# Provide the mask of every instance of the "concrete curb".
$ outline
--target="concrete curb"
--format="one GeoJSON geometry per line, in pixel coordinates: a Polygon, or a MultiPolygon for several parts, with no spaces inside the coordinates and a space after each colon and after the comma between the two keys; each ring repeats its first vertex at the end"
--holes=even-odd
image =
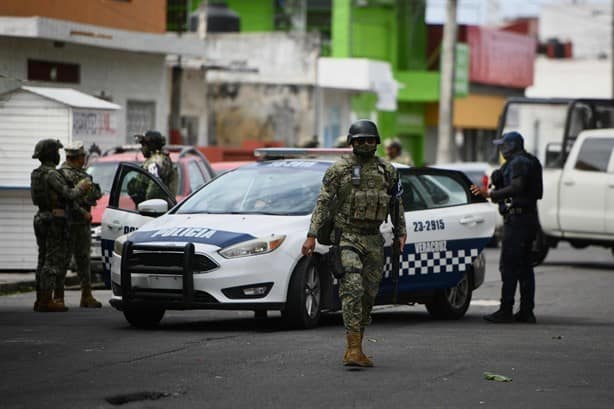
{"type": "MultiPolygon", "coordinates": [[[[36,284],[35,279],[20,277],[21,273],[12,273],[16,276],[14,281],[0,283],[0,295],[4,295],[14,293],[36,291],[36,284]]],[[[80,285],[79,277],[74,273],[69,272],[66,277],[65,284],[66,289],[69,290],[76,286],[75,289],[79,289],[80,285]]],[[[92,282],[92,286],[97,288],[98,286],[96,282],[92,282]]]]}

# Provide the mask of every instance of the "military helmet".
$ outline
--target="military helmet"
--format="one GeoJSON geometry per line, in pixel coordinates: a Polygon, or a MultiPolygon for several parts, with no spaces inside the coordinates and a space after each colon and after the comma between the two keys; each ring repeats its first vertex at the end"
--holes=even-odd
{"type": "Polygon", "coordinates": [[[347,137],[347,144],[350,145],[354,139],[363,138],[368,138],[375,137],[378,145],[381,142],[379,133],[377,127],[375,123],[369,120],[362,119],[355,122],[350,126],[347,137]]]}
{"type": "Polygon", "coordinates": [[[74,141],[74,142],[68,145],[64,148],[66,156],[67,157],[72,157],[85,156],[86,152],[82,141],[74,141]]]}
{"type": "Polygon", "coordinates": [[[161,149],[166,143],[164,136],[158,131],[153,130],[149,130],[143,135],[135,135],[137,142],[143,145],[147,145],[150,149],[157,150],[161,149]]]}
{"type": "Polygon", "coordinates": [[[63,147],[62,143],[57,139],[43,139],[38,142],[35,146],[34,151],[32,158],[41,160],[48,159],[51,154],[57,153],[58,150],[63,147]]]}

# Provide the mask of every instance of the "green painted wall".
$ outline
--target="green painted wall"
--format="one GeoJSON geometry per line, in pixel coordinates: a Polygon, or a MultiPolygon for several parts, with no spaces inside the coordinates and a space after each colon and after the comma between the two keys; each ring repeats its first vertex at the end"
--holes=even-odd
{"type": "Polygon", "coordinates": [[[403,86],[398,91],[397,100],[401,102],[434,102],[439,100],[440,73],[435,71],[401,71],[393,73],[395,78],[403,86]]]}
{"type": "Polygon", "coordinates": [[[331,56],[337,58],[347,58],[351,57],[351,35],[350,35],[352,15],[352,9],[350,0],[333,0],[332,13],[332,21],[331,56]]]}
{"type": "MultiPolygon", "coordinates": [[[[274,31],[275,4],[273,0],[226,0],[229,7],[240,15],[241,21],[241,32],[267,32],[274,31]]],[[[209,0],[210,3],[214,3],[216,0],[209,0]]]]}
{"type": "Polygon", "coordinates": [[[396,17],[394,8],[390,7],[365,7],[352,9],[351,44],[351,57],[366,58],[390,62],[393,67],[396,65],[397,55],[396,17]]]}

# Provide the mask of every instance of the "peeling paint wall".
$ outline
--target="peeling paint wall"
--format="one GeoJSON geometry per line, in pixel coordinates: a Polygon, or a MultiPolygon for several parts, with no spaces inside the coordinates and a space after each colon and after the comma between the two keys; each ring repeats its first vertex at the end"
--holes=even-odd
{"type": "Polygon", "coordinates": [[[208,94],[209,120],[209,143],[224,146],[240,146],[245,140],[274,141],[282,142],[287,146],[294,146],[312,137],[315,133],[315,114],[313,92],[313,87],[309,86],[232,83],[209,84],[208,94]]]}
{"type": "Polygon", "coordinates": [[[248,67],[257,69],[257,73],[217,71],[209,71],[207,76],[208,138],[209,143],[224,146],[240,146],[245,140],[274,141],[282,142],[287,146],[294,146],[312,138],[317,133],[316,100],[314,94],[320,45],[319,34],[276,32],[272,33],[226,34],[208,35],[206,40],[207,56],[213,60],[245,60],[248,67]]]}

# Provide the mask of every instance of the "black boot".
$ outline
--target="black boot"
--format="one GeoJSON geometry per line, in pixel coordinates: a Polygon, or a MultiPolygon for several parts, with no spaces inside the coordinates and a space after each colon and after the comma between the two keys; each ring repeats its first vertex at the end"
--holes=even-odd
{"type": "Polygon", "coordinates": [[[528,323],[535,324],[536,322],[536,318],[533,312],[531,311],[524,311],[521,309],[515,314],[514,315],[514,320],[517,322],[524,323],[528,323]]]}
{"type": "Polygon", "coordinates": [[[484,316],[484,319],[490,322],[495,323],[514,323],[514,316],[512,312],[512,307],[507,307],[501,306],[497,311],[491,314],[484,316]]]}

